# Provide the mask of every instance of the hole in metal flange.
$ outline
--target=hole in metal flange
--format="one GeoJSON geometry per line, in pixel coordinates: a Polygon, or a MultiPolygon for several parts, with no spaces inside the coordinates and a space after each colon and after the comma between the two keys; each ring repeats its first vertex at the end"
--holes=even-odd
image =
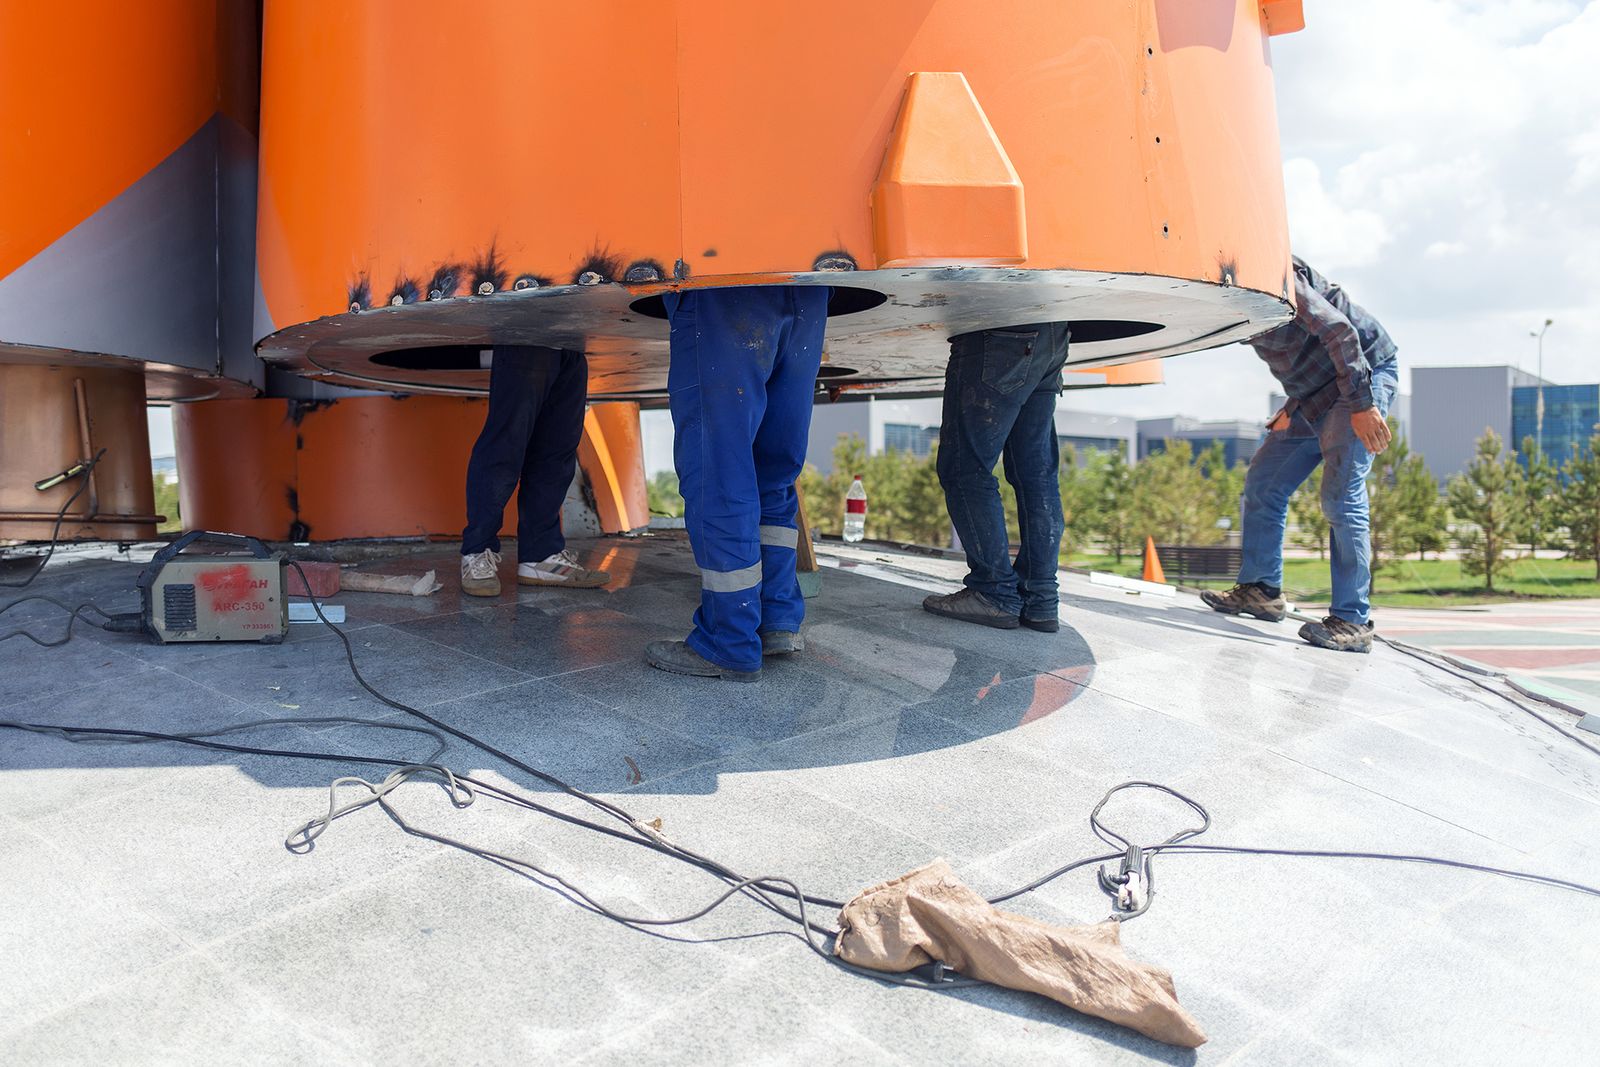
{"type": "MultiPolygon", "coordinates": [[[[888,296],[873,290],[835,285],[832,290],[828,306],[828,316],[833,317],[851,314],[872,309],[886,302],[888,296]]],[[[633,301],[630,305],[630,310],[646,317],[663,320],[667,318],[663,299],[660,293],[633,301]]]]}

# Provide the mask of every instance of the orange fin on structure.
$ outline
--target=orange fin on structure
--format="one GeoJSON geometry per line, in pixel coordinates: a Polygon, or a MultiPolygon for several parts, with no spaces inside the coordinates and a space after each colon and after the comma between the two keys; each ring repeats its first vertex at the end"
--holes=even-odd
{"type": "Polygon", "coordinates": [[[964,75],[958,72],[919,72],[911,74],[872,198],[874,238],[879,267],[964,264],[1015,264],[1028,258],[1023,185],[964,75]]]}

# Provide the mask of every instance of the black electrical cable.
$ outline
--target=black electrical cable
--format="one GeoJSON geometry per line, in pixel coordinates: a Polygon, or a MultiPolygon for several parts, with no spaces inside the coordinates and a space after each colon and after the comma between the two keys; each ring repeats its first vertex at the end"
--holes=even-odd
{"type": "MultiPolygon", "coordinates": [[[[364,779],[336,779],[331,794],[341,783],[358,782],[373,794],[372,799],[340,809],[332,796],[328,815],[297,830],[305,849],[335,818],[374,802],[407,833],[454,847],[502,866],[526,871],[556,883],[604,916],[633,927],[671,926],[693,921],[741,894],[799,924],[807,945],[832,963],[884,982],[933,988],[979,983],[967,979],[945,980],[940,966],[929,979],[913,974],[896,975],[856,967],[840,960],[815,940],[813,933],[833,937],[838,932],[810,920],[806,906],[843,907],[840,902],[807,894],[792,880],[777,876],[744,877],[718,862],[675,843],[617,805],[580,790],[474,736],[381,693],[361,675],[347,634],[327,619],[316,596],[309,598],[320,621],[340,638],[352,676],[374,698],[468,744],[620,821],[631,833],[542,805],[489,782],[482,782],[439,765],[346,754],[272,749],[228,744],[207,739],[231,729],[187,735],[97,727],[62,726],[0,720],[0,727],[54,734],[70,740],[161,740],[241,753],[384,766],[395,769],[377,788],[364,779]],[[475,846],[410,824],[388,800],[388,793],[419,772],[441,776],[457,807],[469,803],[474,789],[501,800],[662,853],[701,869],[726,883],[726,890],[704,907],[684,916],[664,918],[629,916],[608,908],[575,884],[524,859],[475,846]],[[795,902],[798,914],[780,905],[774,896],[795,902]]],[[[1279,849],[1193,844],[1188,840],[1210,828],[1210,814],[1196,801],[1160,783],[1128,782],[1110,789],[1091,813],[1091,829],[1106,842],[1125,846],[1124,850],[1074,861],[990,902],[999,903],[1031,891],[1069,872],[1094,863],[1123,858],[1122,880],[1101,871],[1101,885],[1115,900],[1129,873],[1137,871],[1147,887],[1141,908],[1115,909],[1122,920],[1141,914],[1149,907],[1152,858],[1162,852],[1347,859],[1419,863],[1501,876],[1600,897],[1600,888],[1549,876],[1430,856],[1354,851],[1279,849]],[[1137,846],[1104,826],[1099,815],[1113,795],[1130,788],[1152,788],[1181,800],[1202,818],[1202,826],[1182,830],[1157,845],[1137,846]]],[[[299,563],[289,561],[310,589],[299,563]]],[[[434,730],[419,730],[442,741],[434,730]]],[[[295,834],[291,834],[288,846],[295,849],[295,834]]]]}
{"type": "Polygon", "coordinates": [[[25,588],[32,583],[43,570],[59,544],[60,532],[67,512],[87,488],[92,471],[106,452],[106,448],[101,448],[94,456],[82,463],[76,473],[80,480],[78,486],[62,505],[56,516],[47,550],[39,559],[31,572],[23,580],[0,582],[0,588],[25,588]]]}
{"type": "Polygon", "coordinates": [[[48,603],[68,613],[66,629],[58,639],[47,640],[24,628],[0,634],[0,642],[21,636],[42,647],[52,648],[67,644],[74,636],[73,630],[75,623],[81,619],[88,624],[104,630],[115,630],[120,627],[127,633],[127,624],[138,620],[137,612],[131,615],[112,615],[91,601],[80,604],[75,607],[53,597],[41,594],[30,594],[0,607],[0,615],[28,602],[38,601],[48,603]],[[87,617],[87,613],[97,614],[105,621],[97,622],[87,617]]]}

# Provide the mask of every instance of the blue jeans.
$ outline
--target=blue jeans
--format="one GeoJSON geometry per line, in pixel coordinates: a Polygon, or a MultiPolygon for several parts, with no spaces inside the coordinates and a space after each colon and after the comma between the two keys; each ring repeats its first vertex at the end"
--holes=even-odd
{"type": "MultiPolygon", "coordinates": [[[[1322,464],[1321,507],[1330,527],[1332,587],[1331,615],[1362,626],[1369,618],[1370,556],[1369,506],[1365,481],[1374,459],[1352,431],[1349,404],[1341,399],[1314,426],[1296,412],[1287,429],[1270,432],[1249,465],[1242,503],[1243,558],[1237,581],[1282,587],[1282,552],[1288,503],[1295,490],[1322,464]]],[[[1372,396],[1379,411],[1387,416],[1398,387],[1397,365],[1393,361],[1372,370],[1372,396]]]]}
{"type": "Polygon", "coordinates": [[[1042,323],[979,332],[954,337],[946,377],[937,470],[953,525],[966,553],[970,569],[964,583],[1004,610],[1033,619],[1053,618],[1057,615],[1059,552],[1064,525],[1058,478],[1059,452],[1053,419],[1068,345],[1067,323],[1042,323]],[[1003,458],[1005,476],[1016,492],[1021,542],[1014,562],[994,467],[1003,458]]]}
{"type": "Polygon", "coordinates": [[[472,450],[466,473],[467,523],[462,536],[462,555],[472,555],[488,548],[500,551],[499,530],[512,492],[518,493],[518,562],[538,562],[565,548],[560,521],[561,507],[574,476],[586,408],[587,366],[584,353],[535,346],[495,345],[490,373],[490,392],[485,424],[472,450]]]}
{"type": "Polygon", "coordinates": [[[773,285],[688,290],[664,296],[670,324],[669,402],[674,426],[674,458],[685,506],[685,526],[702,579],[701,597],[686,644],[706,659],[729,670],[755,671],[762,665],[761,632],[799,630],[805,611],[796,573],[798,540],[796,479],[803,470],[826,321],[829,288],[773,285]]]}

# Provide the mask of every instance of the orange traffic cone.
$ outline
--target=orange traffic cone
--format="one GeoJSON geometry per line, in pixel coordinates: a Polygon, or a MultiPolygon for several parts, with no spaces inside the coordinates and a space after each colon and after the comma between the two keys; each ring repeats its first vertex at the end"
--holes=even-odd
{"type": "Polygon", "coordinates": [[[1144,552],[1142,579],[1148,582],[1166,584],[1164,573],[1152,537],[1148,535],[1144,552]]]}

